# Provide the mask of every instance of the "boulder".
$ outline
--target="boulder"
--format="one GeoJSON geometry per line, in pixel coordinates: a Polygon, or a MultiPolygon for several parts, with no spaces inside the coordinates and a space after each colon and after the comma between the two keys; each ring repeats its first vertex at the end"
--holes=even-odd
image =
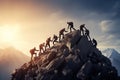
{"type": "Polygon", "coordinates": [[[47,60],[49,61],[53,60],[56,56],[57,52],[55,51],[50,52],[47,56],[47,60]]]}

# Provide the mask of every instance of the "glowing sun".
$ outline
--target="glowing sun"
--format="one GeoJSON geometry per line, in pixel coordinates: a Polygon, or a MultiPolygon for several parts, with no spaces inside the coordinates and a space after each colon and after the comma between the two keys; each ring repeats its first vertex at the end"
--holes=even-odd
{"type": "Polygon", "coordinates": [[[4,27],[0,27],[0,35],[1,39],[3,42],[7,42],[11,43],[15,41],[17,36],[17,27],[13,26],[2,26],[4,27]]]}

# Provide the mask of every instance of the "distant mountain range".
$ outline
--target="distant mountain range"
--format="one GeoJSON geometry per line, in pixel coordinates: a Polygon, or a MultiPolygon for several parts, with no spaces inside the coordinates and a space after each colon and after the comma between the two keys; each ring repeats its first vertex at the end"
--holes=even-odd
{"type": "Polygon", "coordinates": [[[24,54],[20,51],[12,47],[10,47],[5,49],[0,49],[0,80],[10,80],[11,75],[10,75],[13,71],[15,68],[19,68],[21,64],[22,66],[25,62],[30,60],[28,56],[24,54]]]}
{"type": "Polygon", "coordinates": [[[112,63],[113,66],[116,67],[117,71],[118,69],[118,73],[120,76],[120,53],[115,50],[116,49],[109,48],[107,49],[106,49],[102,51],[103,55],[104,55],[110,59],[112,63]]]}

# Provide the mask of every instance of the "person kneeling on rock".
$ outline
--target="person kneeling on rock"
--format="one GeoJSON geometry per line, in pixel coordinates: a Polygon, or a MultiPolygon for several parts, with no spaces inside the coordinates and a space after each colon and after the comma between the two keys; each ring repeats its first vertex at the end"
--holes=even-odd
{"type": "Polygon", "coordinates": [[[97,42],[94,38],[92,41],[94,47],[95,46],[96,47],[97,46],[97,42]]]}

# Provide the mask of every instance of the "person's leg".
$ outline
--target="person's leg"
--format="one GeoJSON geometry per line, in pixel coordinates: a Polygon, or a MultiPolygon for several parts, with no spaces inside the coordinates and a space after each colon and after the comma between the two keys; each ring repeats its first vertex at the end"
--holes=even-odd
{"type": "Polygon", "coordinates": [[[81,31],[83,35],[85,35],[84,32],[84,30],[81,31]]]}
{"type": "Polygon", "coordinates": [[[35,57],[37,57],[37,53],[35,53],[35,57]]]}
{"type": "Polygon", "coordinates": [[[54,44],[54,39],[53,41],[53,46],[54,44]]]}
{"type": "Polygon", "coordinates": [[[73,27],[72,28],[73,30],[77,30],[73,27]]]}
{"type": "Polygon", "coordinates": [[[33,55],[32,53],[31,56],[31,60],[32,62],[33,55]]]}
{"type": "Polygon", "coordinates": [[[80,30],[80,36],[81,34],[81,28],[80,30]]]}
{"type": "Polygon", "coordinates": [[[46,52],[47,43],[45,46],[45,50],[46,52]]]}
{"type": "Polygon", "coordinates": [[[70,32],[72,32],[72,28],[70,26],[70,32]]]}
{"type": "Polygon", "coordinates": [[[50,42],[48,45],[50,49],[50,42]]]}
{"type": "Polygon", "coordinates": [[[42,46],[43,54],[44,52],[44,48],[42,46]]]}
{"type": "Polygon", "coordinates": [[[61,39],[61,34],[59,34],[59,43],[61,39]]]}
{"type": "Polygon", "coordinates": [[[56,38],[54,41],[55,42],[53,43],[58,42],[56,38]]]}
{"type": "Polygon", "coordinates": [[[41,52],[41,47],[40,49],[40,54],[41,52]]]}
{"type": "Polygon", "coordinates": [[[62,39],[64,39],[64,33],[63,35],[62,33],[63,37],[62,39]]]}

